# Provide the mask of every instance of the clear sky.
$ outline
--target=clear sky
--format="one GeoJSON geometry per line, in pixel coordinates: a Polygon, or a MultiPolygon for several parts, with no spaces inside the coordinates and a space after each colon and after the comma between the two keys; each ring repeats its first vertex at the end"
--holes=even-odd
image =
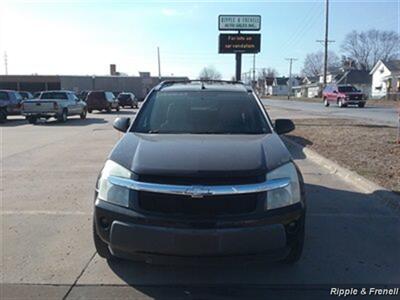
{"type": "MultiPolygon", "coordinates": [[[[315,41],[324,37],[324,1],[130,1],[126,0],[102,1],[83,0],[59,1],[22,1],[0,0],[0,50],[1,56],[0,73],[5,74],[4,51],[8,54],[8,74],[66,74],[99,75],[108,74],[110,62],[117,64],[118,71],[137,76],[137,71],[150,71],[153,75],[157,75],[157,46],[160,46],[162,75],[185,75],[193,78],[197,77],[202,67],[211,65],[221,72],[226,80],[234,75],[235,62],[233,54],[218,54],[218,27],[217,20],[219,14],[260,14],[262,18],[262,37],[261,52],[256,55],[256,68],[273,67],[282,75],[288,75],[288,63],[284,58],[291,57],[299,58],[293,65],[293,72],[300,72],[306,54],[323,49],[322,45],[315,41]]],[[[352,30],[382,29],[400,31],[399,21],[400,5],[399,1],[346,1],[330,0],[330,39],[335,40],[329,47],[340,55],[340,45],[346,33],[352,30]]],[[[252,66],[252,55],[244,55],[242,71],[248,71],[252,66]]]]}

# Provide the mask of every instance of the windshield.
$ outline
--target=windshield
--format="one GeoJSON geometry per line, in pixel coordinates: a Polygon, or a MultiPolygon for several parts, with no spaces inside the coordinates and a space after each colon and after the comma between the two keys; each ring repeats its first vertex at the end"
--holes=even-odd
{"type": "Polygon", "coordinates": [[[130,95],[128,94],[119,94],[118,97],[118,99],[120,99],[124,100],[129,99],[130,95]]]}
{"type": "Polygon", "coordinates": [[[0,92],[0,100],[9,100],[9,97],[7,92],[0,92]]]}
{"type": "Polygon", "coordinates": [[[138,116],[137,120],[131,131],[145,133],[161,133],[222,134],[263,134],[271,132],[263,115],[254,98],[246,93],[230,92],[217,92],[213,91],[207,92],[199,92],[160,92],[153,95],[148,101],[138,116]]]}
{"type": "Polygon", "coordinates": [[[67,100],[68,98],[66,93],[62,92],[45,92],[43,93],[42,93],[40,98],[43,99],[52,99],[67,100]]]}
{"type": "Polygon", "coordinates": [[[358,92],[358,90],[352,86],[339,86],[338,88],[339,92],[358,92]]]}

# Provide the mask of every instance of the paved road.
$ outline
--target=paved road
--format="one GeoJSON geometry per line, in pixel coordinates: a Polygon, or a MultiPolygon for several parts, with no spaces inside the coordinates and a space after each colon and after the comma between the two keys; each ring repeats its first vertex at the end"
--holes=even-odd
{"type": "MultiPolygon", "coordinates": [[[[0,247],[1,299],[132,299],[167,298],[176,299],[209,298],[217,295],[219,300],[234,297],[252,299],[279,296],[286,299],[300,299],[305,296],[303,283],[314,291],[306,299],[323,299],[329,297],[325,288],[341,285],[400,285],[400,217],[374,195],[364,194],[335,175],[307,160],[301,151],[291,150],[305,177],[308,198],[307,231],[304,255],[297,265],[291,266],[273,263],[267,265],[255,264],[244,265],[239,260],[233,265],[191,267],[187,266],[156,266],[123,261],[107,262],[96,255],[91,236],[93,190],[96,178],[106,156],[121,135],[110,126],[115,114],[89,114],[87,120],[71,119],[65,124],[49,123],[33,126],[20,119],[12,121],[1,127],[2,149],[2,192],[0,237],[2,246],[0,247]]],[[[132,110],[123,110],[120,114],[131,115],[132,110]]],[[[276,113],[271,109],[272,117],[276,113]]]]}
{"type": "Polygon", "coordinates": [[[314,103],[298,101],[263,99],[263,103],[271,107],[289,109],[294,110],[293,115],[296,116],[296,111],[304,114],[305,113],[314,117],[323,117],[346,118],[356,119],[366,121],[372,124],[377,124],[397,126],[398,124],[398,110],[396,108],[384,107],[376,107],[368,106],[368,101],[366,107],[362,108],[354,107],[340,108],[334,105],[330,105],[329,107],[325,107],[320,103],[314,103]]]}

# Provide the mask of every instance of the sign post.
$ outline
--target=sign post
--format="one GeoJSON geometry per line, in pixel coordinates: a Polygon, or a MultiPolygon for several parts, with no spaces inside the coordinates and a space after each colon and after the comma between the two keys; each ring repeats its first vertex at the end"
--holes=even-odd
{"type": "Polygon", "coordinates": [[[241,53],[237,53],[235,54],[236,56],[236,68],[235,77],[237,81],[240,81],[241,79],[241,62],[242,58],[241,53]]]}
{"type": "Polygon", "coordinates": [[[237,31],[237,34],[219,34],[219,54],[225,54],[230,53],[235,54],[236,62],[236,69],[235,76],[237,81],[241,81],[241,68],[242,54],[251,53],[255,54],[260,52],[261,36],[260,34],[241,34],[241,31],[259,31],[261,28],[261,15],[220,15],[218,19],[219,21],[219,31],[237,31]]]}

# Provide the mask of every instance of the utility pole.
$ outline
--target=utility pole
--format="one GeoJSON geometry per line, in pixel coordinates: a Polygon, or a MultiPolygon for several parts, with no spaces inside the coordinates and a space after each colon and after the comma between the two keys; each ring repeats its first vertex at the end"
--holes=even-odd
{"type": "Polygon", "coordinates": [[[328,61],[328,44],[332,42],[336,42],[334,40],[330,40],[328,39],[329,17],[329,0],[325,0],[325,39],[323,40],[318,40],[316,41],[324,44],[324,61],[323,80],[323,88],[325,88],[327,84],[328,61]]]}
{"type": "Polygon", "coordinates": [[[327,76],[328,58],[328,33],[329,15],[329,0],[326,0],[325,11],[325,37],[324,46],[325,50],[324,57],[324,88],[326,87],[327,81],[327,76]]]}
{"type": "Polygon", "coordinates": [[[288,95],[287,96],[289,100],[290,98],[292,87],[292,79],[291,81],[292,73],[292,65],[293,61],[295,61],[298,59],[296,58],[286,58],[286,60],[288,60],[290,62],[289,67],[289,78],[288,91],[288,95]]]}
{"type": "Polygon", "coordinates": [[[5,52],[4,55],[5,72],[5,75],[8,75],[8,59],[7,52],[5,52]]]}
{"type": "Polygon", "coordinates": [[[254,90],[255,86],[255,74],[256,70],[255,68],[256,64],[255,59],[256,55],[254,53],[253,55],[253,71],[252,86],[254,90]]]}
{"type": "Polygon", "coordinates": [[[158,75],[160,82],[161,80],[161,72],[160,57],[160,51],[158,46],[157,48],[158,64],[158,75]]]}

